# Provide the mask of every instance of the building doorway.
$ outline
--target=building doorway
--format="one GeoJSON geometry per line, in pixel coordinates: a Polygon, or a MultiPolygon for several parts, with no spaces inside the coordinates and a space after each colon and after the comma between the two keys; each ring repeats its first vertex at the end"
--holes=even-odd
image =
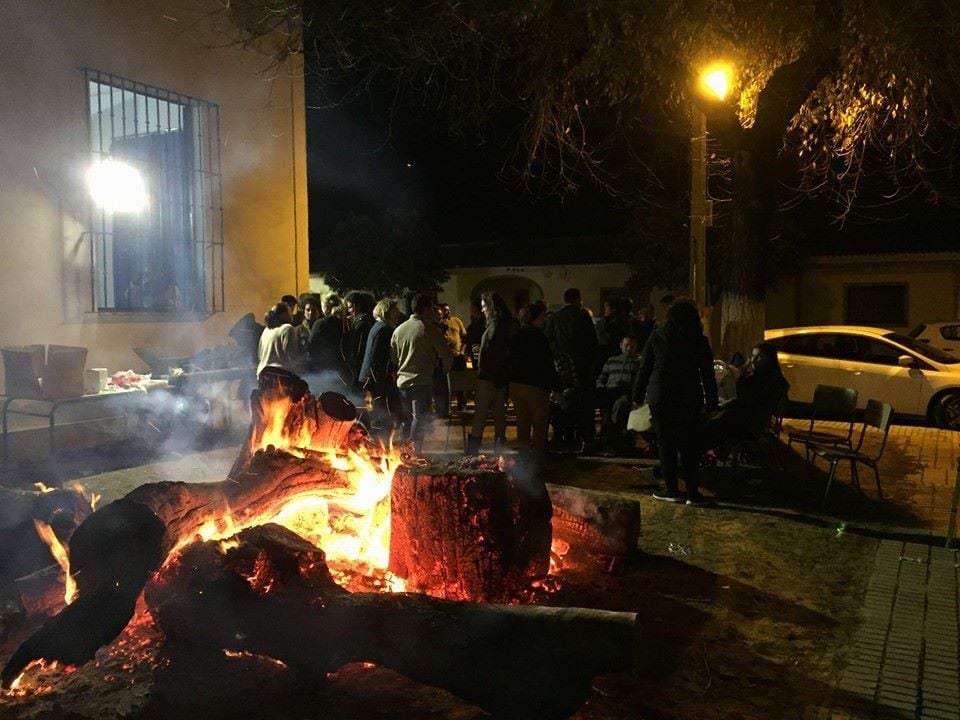
{"type": "Polygon", "coordinates": [[[471,300],[478,298],[485,292],[495,292],[503,298],[507,305],[514,314],[529,303],[545,299],[542,288],[535,282],[525,277],[512,275],[505,275],[486,278],[480,281],[471,292],[471,300]]]}

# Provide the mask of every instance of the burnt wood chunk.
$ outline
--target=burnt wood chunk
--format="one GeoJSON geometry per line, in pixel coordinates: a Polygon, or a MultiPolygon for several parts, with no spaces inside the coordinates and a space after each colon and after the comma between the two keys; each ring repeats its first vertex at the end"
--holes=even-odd
{"type": "Polygon", "coordinates": [[[576,608],[489,605],[451,601],[411,594],[351,593],[336,585],[329,574],[323,552],[281,526],[267,525],[243,531],[229,540],[193,544],[165,565],[145,591],[146,603],[169,641],[200,650],[244,652],[279,660],[296,672],[322,680],[324,674],[352,662],[371,662],[392,669],[416,681],[443,688],[501,718],[566,718],[585,701],[593,676],[629,668],[637,635],[636,614],[576,608]]]}
{"type": "Polygon", "coordinates": [[[457,463],[398,469],[394,477],[391,496],[390,570],[407,581],[408,589],[447,599],[507,602],[514,600],[534,581],[545,577],[549,570],[551,537],[550,522],[550,501],[542,482],[518,479],[495,466],[470,465],[471,458],[457,463]]]}
{"type": "Polygon", "coordinates": [[[635,553],[638,547],[641,525],[641,514],[640,503],[614,494],[561,485],[546,484],[553,507],[552,529],[554,538],[562,540],[570,545],[571,551],[625,558],[635,553]]]}

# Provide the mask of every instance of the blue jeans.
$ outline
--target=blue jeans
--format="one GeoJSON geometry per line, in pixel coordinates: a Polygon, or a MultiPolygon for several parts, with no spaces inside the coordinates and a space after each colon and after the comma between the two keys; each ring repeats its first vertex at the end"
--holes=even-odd
{"type": "Polygon", "coordinates": [[[432,385],[400,388],[399,392],[404,406],[405,422],[407,433],[407,439],[413,439],[417,453],[421,451],[424,438],[430,426],[432,415],[432,385]]]}

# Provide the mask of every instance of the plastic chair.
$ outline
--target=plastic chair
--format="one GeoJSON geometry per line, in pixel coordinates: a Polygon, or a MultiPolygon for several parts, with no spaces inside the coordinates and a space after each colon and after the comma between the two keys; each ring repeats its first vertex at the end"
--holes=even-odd
{"type": "Polygon", "coordinates": [[[845,460],[850,461],[852,482],[860,490],[860,485],[857,467],[858,463],[863,464],[873,469],[878,493],[878,499],[882,501],[882,492],[878,466],[879,461],[882,456],[887,442],[893,409],[890,404],[871,399],[867,403],[864,415],[864,421],[856,447],[848,449],[810,444],[810,448],[814,456],[827,460],[830,464],[829,474],[821,508],[825,505],[827,497],[839,463],[845,460]],[[870,428],[882,433],[882,441],[876,455],[868,455],[863,452],[864,441],[870,428]]]}
{"type": "Polygon", "coordinates": [[[818,385],[814,391],[813,406],[809,427],[805,430],[787,427],[788,447],[795,442],[803,443],[808,458],[810,457],[810,444],[833,447],[844,446],[851,449],[858,395],[857,389],[825,385],[818,385]],[[848,423],[846,435],[816,429],[816,423],[837,418],[848,423]]]}
{"type": "Polygon", "coordinates": [[[445,441],[445,449],[449,448],[450,429],[454,422],[459,421],[461,428],[464,453],[466,451],[469,426],[472,422],[474,413],[463,408],[456,411],[453,410],[453,399],[457,393],[462,393],[465,399],[467,393],[472,393],[476,390],[477,372],[473,369],[466,369],[462,370],[452,370],[447,373],[448,396],[450,400],[450,414],[445,441]]]}

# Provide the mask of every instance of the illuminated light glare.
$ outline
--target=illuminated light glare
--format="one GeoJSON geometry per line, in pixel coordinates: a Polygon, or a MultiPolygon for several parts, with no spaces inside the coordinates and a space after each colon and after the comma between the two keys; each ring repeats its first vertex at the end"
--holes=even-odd
{"type": "Polygon", "coordinates": [[[119,213],[133,213],[141,211],[147,206],[148,197],[144,180],[139,171],[127,163],[109,159],[94,164],[88,172],[86,178],[89,190],[95,202],[108,212],[119,213]]]}
{"type": "Polygon", "coordinates": [[[721,101],[725,99],[730,87],[731,76],[732,74],[729,68],[720,66],[716,66],[705,71],[701,77],[701,82],[704,88],[708,89],[715,97],[721,101]]]}

